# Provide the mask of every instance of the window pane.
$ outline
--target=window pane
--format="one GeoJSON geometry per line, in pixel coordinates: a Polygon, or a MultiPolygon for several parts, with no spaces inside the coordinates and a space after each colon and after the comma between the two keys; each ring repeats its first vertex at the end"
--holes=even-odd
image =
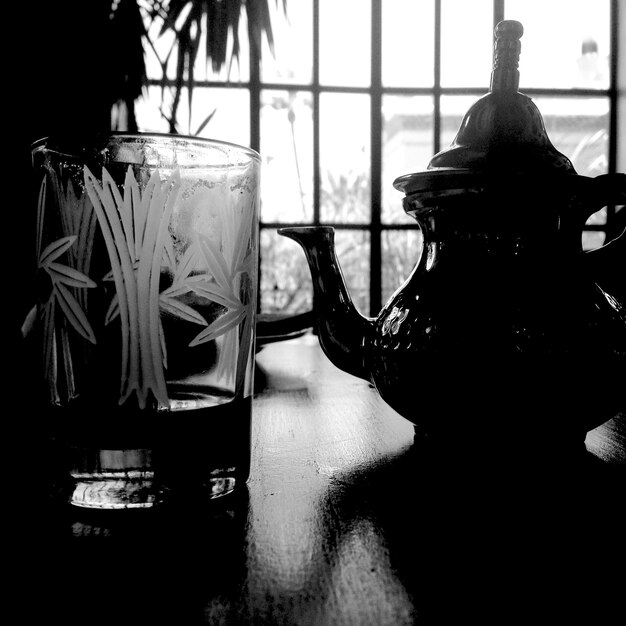
{"type": "Polygon", "coordinates": [[[383,96],[382,110],[383,122],[382,174],[382,222],[387,223],[414,223],[413,219],[407,216],[402,209],[402,194],[393,187],[394,180],[403,175],[425,170],[433,154],[433,102],[430,96],[394,96],[383,96]]]}
{"type": "Polygon", "coordinates": [[[261,77],[264,82],[272,82],[310,84],[312,79],[313,53],[313,15],[312,0],[298,0],[294,2],[288,2],[286,14],[282,10],[282,2],[272,2],[268,4],[272,17],[272,24],[274,39],[274,49],[273,54],[265,38],[263,43],[261,77]]]}
{"type": "Polygon", "coordinates": [[[607,213],[606,206],[589,217],[586,224],[591,225],[605,225],[607,220],[607,213]]]}
{"type": "MultiPolygon", "coordinates": [[[[177,113],[177,133],[212,138],[248,146],[250,142],[250,100],[248,90],[239,88],[216,88],[196,87],[193,91],[191,120],[189,115],[188,94],[186,87],[182,91],[177,113]],[[207,122],[201,130],[200,127],[207,122]]],[[[152,86],[147,89],[147,97],[140,98],[136,104],[136,113],[140,130],[148,132],[168,132],[170,127],[165,116],[171,115],[173,96],[172,90],[166,90],[163,102],[160,87],[152,86]]]]}
{"type": "Polygon", "coordinates": [[[588,176],[594,176],[608,172],[609,101],[604,98],[533,98],[542,115],[547,133],[554,146],[571,160],[578,174],[588,176]]]}
{"type": "Polygon", "coordinates": [[[471,86],[488,88],[491,75],[493,51],[493,0],[442,0],[441,70],[441,82],[444,87],[464,87],[471,86]]]}
{"type": "Polygon", "coordinates": [[[415,2],[414,0],[385,0],[382,4],[382,81],[385,86],[427,87],[433,85],[434,73],[434,1],[415,2]]]}
{"type": "Polygon", "coordinates": [[[152,86],[144,90],[142,96],[135,102],[135,111],[139,129],[144,132],[168,132],[169,125],[165,117],[161,114],[161,110],[166,111],[170,110],[172,100],[171,96],[171,92],[165,92],[164,103],[161,102],[161,88],[152,86]]]}
{"type": "Polygon", "coordinates": [[[608,88],[609,83],[610,26],[610,0],[506,0],[505,6],[506,18],[520,21],[524,27],[524,34],[522,38],[522,53],[520,59],[520,89],[535,87],[556,88],[587,87],[608,88]]]}
{"type": "MultiPolygon", "coordinates": [[[[294,313],[309,310],[312,306],[312,287],[309,269],[301,248],[292,240],[279,236],[273,229],[262,229],[260,238],[261,256],[263,260],[261,278],[261,311],[267,313],[275,312],[294,313]]],[[[339,230],[335,232],[335,243],[337,255],[351,296],[355,304],[363,314],[369,314],[369,283],[370,241],[368,232],[359,230],[355,231],[339,230]]]]}
{"type": "Polygon", "coordinates": [[[473,104],[478,100],[480,96],[442,96],[440,101],[441,121],[441,130],[440,145],[442,150],[448,148],[456,136],[460,128],[463,118],[473,104]]]}
{"type": "Polygon", "coordinates": [[[360,0],[320,0],[320,83],[326,85],[365,86],[370,84],[371,70],[370,66],[371,58],[370,44],[371,40],[371,3],[360,0]]]}
{"type": "Polygon", "coordinates": [[[260,252],[262,260],[260,292],[261,304],[261,311],[265,313],[299,313],[312,309],[312,286],[309,268],[304,254],[299,245],[294,241],[279,235],[272,229],[262,229],[260,236],[260,252]]]}
{"type": "Polygon", "coordinates": [[[387,302],[391,296],[407,279],[420,257],[422,248],[422,236],[421,231],[417,230],[387,230],[382,232],[382,299],[383,303],[387,302]]]}
{"type": "Polygon", "coordinates": [[[324,93],[320,95],[320,158],[321,180],[321,219],[325,222],[354,223],[368,222],[370,218],[370,104],[368,96],[357,94],[346,94],[324,93]]]}
{"type": "Polygon", "coordinates": [[[583,231],[582,242],[583,250],[590,250],[595,249],[603,245],[605,241],[605,233],[596,231],[583,231]]]}
{"type": "Polygon", "coordinates": [[[370,236],[367,231],[357,230],[336,230],[335,235],[335,244],[337,256],[350,294],[355,305],[363,315],[369,315],[370,298],[369,294],[370,282],[370,236]]]}
{"type": "Polygon", "coordinates": [[[263,222],[300,222],[313,220],[313,141],[312,96],[310,92],[283,91],[263,90],[261,98],[261,153],[263,161],[262,182],[262,203],[261,214],[263,222]]]}

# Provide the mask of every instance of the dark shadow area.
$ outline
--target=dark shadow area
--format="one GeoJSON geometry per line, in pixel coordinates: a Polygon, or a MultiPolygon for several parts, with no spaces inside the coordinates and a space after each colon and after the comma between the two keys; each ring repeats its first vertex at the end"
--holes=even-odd
{"type": "Polygon", "coordinates": [[[19,517],[20,535],[13,538],[13,550],[16,557],[11,584],[16,623],[29,624],[57,623],[82,625],[113,624],[119,625],[232,623],[238,611],[241,591],[246,581],[246,545],[245,536],[248,513],[248,494],[245,488],[242,493],[200,506],[158,510],[94,511],[46,506],[32,507],[27,519],[19,517]]]}
{"type": "Polygon", "coordinates": [[[320,503],[326,525],[321,542],[331,544],[335,553],[363,518],[371,522],[388,550],[391,568],[414,603],[416,624],[523,624],[556,623],[608,624],[622,614],[625,548],[623,538],[624,523],[623,500],[626,467],[606,464],[579,445],[556,453],[531,447],[508,454],[490,454],[488,450],[459,446],[455,448],[419,437],[407,452],[381,465],[334,476],[326,496],[320,503]]]}
{"type": "Polygon", "coordinates": [[[3,285],[3,343],[0,361],[3,375],[3,416],[5,423],[5,435],[10,442],[8,464],[12,472],[7,488],[9,503],[17,497],[13,491],[30,490],[30,473],[34,451],[32,437],[38,416],[33,404],[32,382],[39,374],[36,362],[26,350],[20,329],[34,304],[37,275],[36,228],[36,194],[39,184],[35,184],[30,149],[32,142],[48,135],[79,129],[85,132],[109,130],[111,122],[111,96],[108,90],[121,54],[123,63],[124,45],[110,47],[108,29],[111,3],[104,0],[68,0],[61,3],[33,0],[33,2],[9,2],[3,17],[13,36],[3,39],[3,56],[7,62],[3,136],[2,167],[5,177],[2,202],[3,220],[3,256],[6,266],[3,285]]]}

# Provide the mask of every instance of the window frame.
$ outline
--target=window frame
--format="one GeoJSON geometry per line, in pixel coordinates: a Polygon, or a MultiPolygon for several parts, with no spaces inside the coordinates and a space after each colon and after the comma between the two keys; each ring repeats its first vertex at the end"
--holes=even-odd
{"type": "MultiPolygon", "coordinates": [[[[385,95],[428,96],[433,98],[433,155],[440,151],[442,130],[441,101],[444,96],[462,95],[479,97],[485,94],[484,87],[446,87],[441,85],[441,60],[442,0],[434,0],[434,74],[433,85],[428,87],[395,87],[382,85],[382,0],[369,0],[371,7],[371,68],[370,85],[361,87],[320,84],[320,0],[312,0],[313,38],[313,63],[311,83],[263,82],[261,75],[261,57],[254,45],[249,47],[249,81],[194,81],[196,87],[223,87],[248,89],[250,101],[250,148],[263,153],[263,139],[261,129],[261,104],[263,90],[280,90],[310,92],[312,99],[313,131],[313,216],[310,222],[277,222],[260,220],[260,230],[275,230],[283,226],[328,225],[338,230],[365,231],[369,233],[370,246],[369,257],[370,275],[369,279],[370,309],[366,314],[377,315],[382,305],[382,244],[384,231],[419,230],[417,223],[382,223],[383,99],[385,95]],[[370,223],[337,223],[321,220],[320,109],[320,96],[325,93],[366,94],[370,102],[370,223]]],[[[618,0],[610,0],[610,30],[609,85],[607,89],[589,88],[545,88],[525,89],[524,93],[532,98],[545,97],[587,97],[606,98],[608,102],[608,173],[618,172],[619,110],[626,112],[625,96],[620,96],[619,82],[625,82],[626,63],[618,67],[620,35],[625,29],[626,18],[620,14],[618,0]]],[[[606,241],[620,234],[616,206],[607,206],[605,224],[587,224],[584,230],[605,232],[606,241]]],[[[505,17],[505,0],[493,0],[493,27],[505,17]]],[[[163,80],[150,80],[149,85],[163,86],[163,80]]],[[[258,265],[263,273],[263,258],[258,265]]],[[[626,162],[626,155],[621,156],[626,162]]]]}

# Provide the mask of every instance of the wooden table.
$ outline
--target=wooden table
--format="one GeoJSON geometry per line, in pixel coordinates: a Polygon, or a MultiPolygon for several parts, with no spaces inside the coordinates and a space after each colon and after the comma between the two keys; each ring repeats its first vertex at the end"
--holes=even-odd
{"type": "Polygon", "coordinates": [[[475,444],[465,455],[441,441],[436,445],[415,438],[413,426],[384,404],[370,385],[338,370],[322,354],[313,335],[267,345],[259,349],[252,443],[252,469],[247,489],[208,508],[157,514],[155,510],[90,516],[78,510],[58,512],[38,505],[37,495],[13,518],[23,533],[6,535],[19,556],[11,565],[20,615],[13,624],[221,624],[349,625],[458,624],[568,624],[572,622],[601,625],[623,613],[626,587],[624,583],[624,473],[626,466],[626,419],[616,419],[588,434],[585,449],[568,455],[549,448],[537,432],[537,447],[510,465],[488,447],[475,444]]]}

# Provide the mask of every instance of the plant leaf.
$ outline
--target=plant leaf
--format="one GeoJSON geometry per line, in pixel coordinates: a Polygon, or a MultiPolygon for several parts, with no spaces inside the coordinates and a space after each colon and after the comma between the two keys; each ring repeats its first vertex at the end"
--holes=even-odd
{"type": "Polygon", "coordinates": [[[163,369],[167,369],[168,365],[167,358],[167,347],[162,323],[159,318],[159,336],[162,358],[163,369]]]}
{"type": "Polygon", "coordinates": [[[76,236],[68,236],[59,239],[49,244],[42,252],[39,261],[39,267],[43,267],[66,252],[76,239],[76,236]]]}
{"type": "Polygon", "coordinates": [[[96,342],[95,335],[91,326],[79,304],[71,293],[68,288],[61,283],[57,283],[52,286],[57,300],[67,319],[75,330],[83,337],[95,345],[96,342]]]}
{"type": "Polygon", "coordinates": [[[230,273],[226,262],[222,254],[216,244],[210,239],[204,235],[198,233],[198,240],[201,252],[202,252],[208,267],[208,270],[222,288],[228,289],[231,287],[229,277],[230,273]]]}
{"type": "MultiPolygon", "coordinates": [[[[204,0],[172,0],[151,10],[152,19],[163,19],[158,37],[170,30],[174,34],[174,40],[165,59],[161,64],[163,74],[162,91],[162,101],[164,97],[168,64],[172,53],[176,51],[177,59],[174,82],[174,95],[170,116],[162,112],[163,117],[168,120],[171,133],[177,133],[177,114],[181,93],[184,87],[188,87],[189,104],[191,104],[193,86],[191,82],[193,74],[193,66],[202,34],[206,34],[206,63],[211,65],[216,74],[227,64],[229,71],[235,58],[238,62],[241,49],[239,35],[240,16],[245,12],[247,16],[247,34],[250,46],[260,52],[263,35],[267,38],[270,50],[274,55],[274,40],[268,0],[226,0],[211,2],[204,0]],[[233,42],[229,51],[229,39],[232,35],[233,42]]],[[[286,1],[282,1],[283,11],[286,15],[286,1]]]]}
{"type": "Polygon", "coordinates": [[[104,324],[107,325],[111,322],[117,317],[119,316],[119,299],[117,295],[118,294],[114,294],[112,298],[105,317],[104,324]]]}
{"type": "Polygon", "coordinates": [[[239,324],[246,314],[246,308],[242,308],[229,311],[221,316],[201,332],[190,342],[189,346],[192,347],[212,340],[224,334],[239,324]]]}
{"type": "Polygon", "coordinates": [[[191,322],[206,326],[207,322],[199,313],[189,306],[171,297],[164,297],[162,293],[159,299],[159,307],[179,318],[191,322]]]}
{"type": "Polygon", "coordinates": [[[52,293],[51,296],[44,306],[42,313],[44,344],[44,363],[50,396],[54,400],[58,400],[58,395],[56,390],[57,368],[57,355],[54,320],[55,314],[55,298],[52,293]]]}
{"type": "Polygon", "coordinates": [[[195,136],[199,135],[204,129],[211,120],[217,111],[217,108],[214,108],[213,110],[205,119],[200,125],[195,132],[195,136]]]}
{"type": "Polygon", "coordinates": [[[43,229],[45,208],[45,201],[47,185],[47,180],[45,175],[42,180],[38,196],[37,211],[36,245],[36,252],[38,256],[40,256],[43,233],[43,229]]]}
{"type": "MultiPolygon", "coordinates": [[[[239,230],[235,238],[235,248],[233,256],[233,261],[232,270],[233,276],[240,271],[245,259],[248,246],[250,240],[252,224],[246,213],[244,212],[241,217],[239,230]]],[[[255,199],[253,198],[252,202],[254,203],[255,199]]]]}
{"type": "Polygon", "coordinates": [[[49,262],[46,267],[46,270],[50,275],[53,282],[57,283],[59,282],[69,286],[88,288],[96,287],[96,283],[87,276],[81,272],[68,266],[53,262],[49,262]]]}
{"type": "Polygon", "coordinates": [[[35,304],[30,310],[26,316],[20,330],[23,338],[27,337],[32,331],[34,327],[37,316],[37,307],[35,304]]]}
{"type": "Polygon", "coordinates": [[[253,274],[254,263],[255,259],[252,254],[248,254],[247,256],[241,264],[237,269],[235,276],[238,274],[241,275],[246,274],[251,278],[253,274]]]}
{"type": "Polygon", "coordinates": [[[235,308],[241,306],[241,302],[236,297],[231,288],[224,288],[215,282],[209,281],[203,277],[198,277],[198,280],[188,280],[186,284],[195,293],[200,296],[229,308],[235,308]]]}
{"type": "Polygon", "coordinates": [[[185,251],[179,264],[177,264],[174,276],[174,284],[184,281],[194,268],[194,263],[196,258],[197,250],[197,246],[189,245],[185,251]]]}
{"type": "Polygon", "coordinates": [[[160,296],[175,297],[188,293],[191,289],[187,284],[183,283],[179,284],[175,283],[166,289],[160,292],[160,296]]]}

